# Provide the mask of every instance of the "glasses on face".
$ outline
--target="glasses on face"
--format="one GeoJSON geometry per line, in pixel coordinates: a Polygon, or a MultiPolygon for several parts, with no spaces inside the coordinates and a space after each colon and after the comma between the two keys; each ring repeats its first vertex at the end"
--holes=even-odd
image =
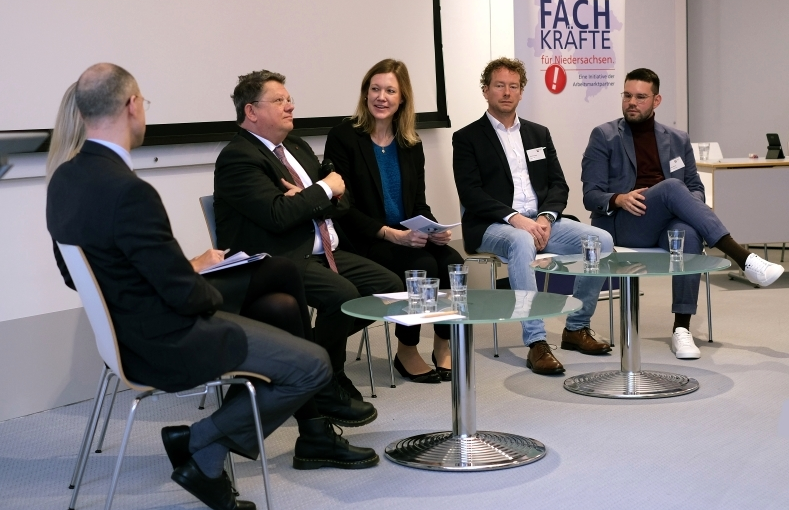
{"type": "Polygon", "coordinates": [[[130,104],[133,99],[133,98],[138,97],[142,100],[143,104],[144,111],[148,111],[149,108],[151,104],[151,102],[142,96],[137,95],[137,96],[133,95],[127,100],[126,105],[127,106],[130,104]]]}
{"type": "Polygon", "coordinates": [[[636,104],[642,104],[651,97],[654,97],[654,95],[639,94],[633,95],[627,92],[621,92],[622,101],[628,103],[635,97],[636,104]]]}
{"type": "Polygon", "coordinates": [[[503,83],[494,83],[491,88],[501,92],[508,89],[510,92],[515,93],[521,89],[519,84],[511,84],[508,86],[503,83]]]}
{"type": "Polygon", "coordinates": [[[251,104],[263,102],[267,103],[271,103],[279,107],[283,107],[287,104],[291,105],[295,105],[295,101],[294,101],[293,97],[289,97],[285,98],[281,97],[276,99],[270,100],[260,100],[252,101],[251,104]]]}

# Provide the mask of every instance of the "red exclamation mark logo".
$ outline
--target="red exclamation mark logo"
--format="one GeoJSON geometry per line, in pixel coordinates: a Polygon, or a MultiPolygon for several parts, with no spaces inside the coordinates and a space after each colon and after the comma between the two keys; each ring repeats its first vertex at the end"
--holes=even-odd
{"type": "Polygon", "coordinates": [[[558,94],[564,90],[567,82],[567,76],[565,71],[561,65],[557,64],[552,64],[547,69],[545,75],[545,82],[548,89],[551,93],[558,94]]]}

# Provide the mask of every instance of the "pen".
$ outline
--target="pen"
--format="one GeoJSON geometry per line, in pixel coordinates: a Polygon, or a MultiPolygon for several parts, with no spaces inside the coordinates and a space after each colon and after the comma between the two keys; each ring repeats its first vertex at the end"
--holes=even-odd
{"type": "Polygon", "coordinates": [[[223,251],[223,255],[226,255],[230,250],[231,249],[227,249],[223,251]]]}
{"type": "Polygon", "coordinates": [[[422,316],[424,318],[439,317],[437,316],[452,315],[457,314],[457,312],[453,310],[447,310],[449,311],[444,311],[432,313],[429,313],[422,316]]]}

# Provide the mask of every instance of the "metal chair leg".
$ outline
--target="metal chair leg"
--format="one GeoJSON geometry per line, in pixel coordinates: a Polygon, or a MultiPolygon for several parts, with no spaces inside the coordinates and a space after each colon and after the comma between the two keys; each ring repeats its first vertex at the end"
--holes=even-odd
{"type": "MultiPolygon", "coordinates": [[[[491,260],[490,264],[491,264],[490,276],[491,278],[491,289],[495,290],[497,286],[497,273],[496,260],[491,260]]],[[[497,358],[499,357],[498,345],[497,324],[495,323],[492,325],[493,329],[494,357],[497,358]]]]}
{"type": "Polygon", "coordinates": [[[614,333],[614,319],[613,302],[612,279],[610,276],[608,279],[608,286],[609,308],[609,314],[610,346],[613,347],[615,346],[614,333]]]}
{"type": "Polygon", "coordinates": [[[765,260],[769,260],[768,257],[768,245],[765,243],[763,248],[764,252],[764,258],[765,260]]]}
{"type": "Polygon", "coordinates": [[[256,400],[256,390],[250,381],[246,380],[245,385],[249,392],[253,414],[257,435],[263,479],[266,498],[266,509],[273,510],[273,505],[271,496],[269,476],[267,466],[263,433],[259,411],[256,400]]]}
{"type": "Polygon", "coordinates": [[[710,273],[705,273],[705,274],[707,305],[708,329],[708,342],[713,342],[713,329],[712,322],[711,299],[711,294],[710,273]]]}
{"type": "Polygon", "coordinates": [[[199,410],[203,410],[205,409],[205,405],[207,394],[203,394],[200,400],[198,407],[199,410]]]}
{"type": "Polygon", "coordinates": [[[391,380],[390,384],[390,388],[396,388],[394,374],[393,359],[391,349],[390,335],[388,326],[388,322],[384,321],[384,327],[387,349],[388,358],[390,371],[390,376],[391,380]]]}
{"type": "Polygon", "coordinates": [[[375,391],[374,377],[372,367],[372,362],[369,338],[368,328],[365,326],[363,333],[363,341],[364,341],[367,354],[368,368],[370,380],[371,390],[371,398],[377,398],[375,391]]]}
{"type": "Polygon", "coordinates": [[[105,504],[104,510],[110,510],[114,496],[120,471],[130,435],[136,411],[143,399],[153,394],[155,390],[149,390],[138,395],[133,402],[131,408],[124,433],[118,457],[113,474],[107,497],[105,504]]]}
{"type": "Polygon", "coordinates": [[[785,241],[782,245],[781,257],[780,262],[783,263],[784,261],[784,257],[786,248],[786,244],[785,241]]]}
{"type": "Polygon", "coordinates": [[[103,441],[104,441],[114,403],[116,398],[117,392],[119,385],[119,379],[116,377],[111,399],[108,407],[107,412],[101,432],[99,438],[95,453],[102,453],[103,441]]]}
{"type": "Polygon", "coordinates": [[[90,414],[91,418],[86,424],[81,443],[78,453],[69,487],[69,489],[74,489],[76,485],[77,476],[83,457],[88,451],[93,438],[93,433],[90,432],[91,428],[92,418],[96,414],[102,395],[103,388],[106,388],[105,383],[108,383],[110,377],[114,376],[106,365],[102,364],[102,368],[96,392],[93,401],[93,406],[90,414]]]}

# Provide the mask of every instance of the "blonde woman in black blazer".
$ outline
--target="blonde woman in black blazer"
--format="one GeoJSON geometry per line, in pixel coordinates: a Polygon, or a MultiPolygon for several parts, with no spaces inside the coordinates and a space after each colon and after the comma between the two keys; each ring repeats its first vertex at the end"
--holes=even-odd
{"type": "MultiPolygon", "coordinates": [[[[418,215],[435,220],[425,197],[425,160],[422,144],[416,132],[412,88],[405,63],[387,58],[374,66],[365,74],[355,115],[332,129],[328,135],[324,157],[332,161],[344,180],[351,208],[338,222],[358,253],[382,265],[404,279],[404,270],[426,269],[428,277],[440,278],[442,288],[449,288],[447,265],[464,262],[458,252],[447,246],[452,232],[429,235],[405,229],[399,222],[418,215]]],[[[448,340],[450,335],[449,325],[434,325],[433,371],[417,352],[420,328],[399,326],[395,328],[398,344],[395,366],[404,377],[416,382],[433,383],[451,379],[451,363],[448,340]]]]}

